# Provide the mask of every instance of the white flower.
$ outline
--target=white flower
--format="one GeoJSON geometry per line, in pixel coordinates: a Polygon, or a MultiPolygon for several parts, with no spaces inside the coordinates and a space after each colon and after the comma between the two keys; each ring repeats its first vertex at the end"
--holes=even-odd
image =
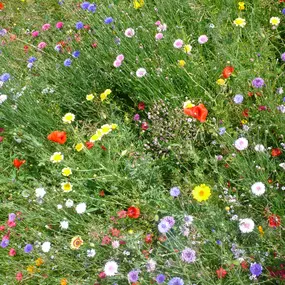
{"type": "Polygon", "coordinates": [[[284,162],[279,164],[279,166],[284,169],[282,170],[285,170],[285,163],[284,162]]]}
{"type": "Polygon", "coordinates": [[[87,257],[91,257],[91,258],[95,256],[96,255],[96,251],[94,249],[90,249],[88,250],[87,251],[87,257]]]}
{"type": "Polygon", "coordinates": [[[36,197],[39,198],[43,198],[45,196],[46,192],[44,188],[38,188],[34,191],[36,192],[36,197]]]}
{"type": "Polygon", "coordinates": [[[234,144],[236,148],[237,149],[241,151],[241,150],[245,150],[248,146],[248,140],[245,138],[240,138],[236,140],[234,144]]]}
{"type": "Polygon", "coordinates": [[[73,200],[69,199],[68,199],[65,204],[65,205],[67,208],[71,208],[73,205],[74,204],[73,200]]]}
{"type": "Polygon", "coordinates": [[[146,69],[144,68],[139,68],[136,72],[136,76],[140,78],[146,75],[146,69]]]}
{"type": "Polygon", "coordinates": [[[146,266],[147,270],[147,272],[151,272],[155,270],[156,266],[156,261],[155,261],[152,259],[151,259],[147,262],[146,266]]]}
{"type": "Polygon", "coordinates": [[[265,151],[265,147],[261,144],[257,144],[254,149],[256,150],[254,151],[260,152],[264,152],[265,151]]]}
{"type": "Polygon", "coordinates": [[[108,276],[114,276],[118,271],[118,264],[114,261],[110,261],[106,263],[104,269],[104,273],[108,276]]]}
{"type": "Polygon", "coordinates": [[[177,39],[176,41],[175,39],[174,45],[173,43],[174,48],[178,48],[178,49],[182,48],[183,44],[183,40],[179,39],[177,39]]]}
{"type": "Polygon", "coordinates": [[[119,241],[116,240],[112,242],[112,247],[115,249],[119,248],[120,244],[119,241]]]}
{"type": "Polygon", "coordinates": [[[68,229],[69,225],[69,222],[65,220],[64,220],[60,222],[60,225],[61,229],[68,229]]]}
{"type": "Polygon", "coordinates": [[[125,36],[129,38],[132,38],[135,34],[135,33],[134,29],[130,28],[127,28],[125,31],[125,36]]]}
{"type": "Polygon", "coordinates": [[[265,185],[261,182],[257,182],[255,183],[251,186],[251,190],[253,194],[257,196],[262,196],[260,195],[264,194],[265,190],[265,185]]]}
{"type": "Polygon", "coordinates": [[[157,29],[159,32],[166,31],[167,29],[167,25],[165,24],[160,24],[157,29]]]}
{"type": "Polygon", "coordinates": [[[49,242],[44,242],[42,245],[42,251],[46,253],[49,252],[51,247],[51,243],[49,242]]]}
{"type": "Polygon", "coordinates": [[[77,205],[76,208],[76,212],[79,214],[83,214],[86,210],[86,203],[81,203],[77,205]]]}
{"type": "Polygon", "coordinates": [[[271,17],[270,20],[270,24],[272,24],[274,26],[278,26],[280,23],[280,18],[278,17],[271,17]]]}
{"type": "Polygon", "coordinates": [[[60,204],[58,204],[57,206],[57,210],[58,208],[59,210],[63,208],[64,207],[60,204]]]}
{"type": "Polygon", "coordinates": [[[0,104],[4,103],[7,99],[8,98],[7,95],[0,95],[0,104]]]}
{"type": "Polygon", "coordinates": [[[253,231],[255,225],[253,220],[249,218],[244,218],[246,219],[241,219],[239,223],[239,228],[242,233],[249,233],[253,231]]]}

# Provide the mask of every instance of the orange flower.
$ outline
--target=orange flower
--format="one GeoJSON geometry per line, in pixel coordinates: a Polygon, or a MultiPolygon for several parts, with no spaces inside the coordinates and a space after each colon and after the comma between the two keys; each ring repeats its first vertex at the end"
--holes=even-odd
{"type": "Polygon", "coordinates": [[[68,283],[66,278],[62,278],[64,279],[61,279],[60,284],[61,285],[67,285],[68,283]]]}
{"type": "Polygon", "coordinates": [[[79,249],[80,247],[83,243],[83,241],[81,237],[80,236],[76,236],[72,238],[71,243],[70,245],[71,249],[79,249]]]}
{"type": "Polygon", "coordinates": [[[64,144],[66,141],[67,140],[66,133],[62,131],[54,131],[47,136],[48,140],[61,144],[64,144]]]}
{"type": "Polygon", "coordinates": [[[42,258],[38,258],[35,262],[36,266],[41,266],[44,262],[42,258]]]}
{"type": "Polygon", "coordinates": [[[281,149],[277,148],[273,148],[271,152],[271,155],[274,157],[280,156],[282,153],[281,149]]]}
{"type": "Polygon", "coordinates": [[[20,160],[16,158],[17,159],[14,159],[13,164],[18,170],[21,166],[22,165],[27,161],[25,160],[20,160]]]}
{"type": "Polygon", "coordinates": [[[200,121],[201,122],[205,122],[208,114],[208,110],[206,108],[203,104],[199,104],[198,106],[194,106],[190,108],[184,108],[184,112],[185,114],[194,118],[200,121]]]}
{"type": "Polygon", "coordinates": [[[223,69],[222,74],[224,79],[226,79],[230,77],[234,70],[234,67],[230,66],[227,66],[223,69]]]}
{"type": "Polygon", "coordinates": [[[0,3],[0,10],[3,10],[4,9],[4,5],[1,1],[0,3]]]}

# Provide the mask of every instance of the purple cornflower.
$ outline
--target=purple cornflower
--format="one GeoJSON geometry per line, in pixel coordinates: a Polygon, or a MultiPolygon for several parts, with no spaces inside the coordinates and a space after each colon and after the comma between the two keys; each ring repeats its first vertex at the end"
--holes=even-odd
{"type": "Polygon", "coordinates": [[[137,270],[133,270],[128,273],[128,278],[129,282],[137,282],[139,278],[139,271],[137,270]]]}
{"type": "Polygon", "coordinates": [[[72,54],[72,55],[74,58],[78,58],[80,54],[80,51],[74,51],[72,54]]]}
{"type": "Polygon", "coordinates": [[[250,270],[251,274],[257,277],[262,274],[262,271],[263,269],[261,265],[257,263],[253,263],[252,265],[251,263],[250,270]]]}
{"type": "Polygon", "coordinates": [[[180,189],[177,187],[172,187],[170,190],[170,195],[173,197],[178,197],[180,194],[180,189]]]}
{"type": "Polygon", "coordinates": [[[134,121],[139,121],[140,119],[140,115],[139,114],[135,114],[133,118],[134,121]]]}
{"type": "Polygon", "coordinates": [[[5,29],[1,29],[0,32],[0,36],[5,36],[7,34],[7,30],[5,29]]]}
{"type": "Polygon", "coordinates": [[[256,88],[262,88],[265,84],[263,79],[261,78],[256,78],[252,80],[252,86],[256,88]]]}
{"type": "Polygon", "coordinates": [[[11,77],[9,73],[5,73],[0,76],[0,80],[4,82],[8,81],[10,78],[11,77]]]}
{"type": "Polygon", "coordinates": [[[219,240],[218,239],[216,243],[218,244],[216,245],[221,245],[223,243],[219,240]]]}
{"type": "Polygon", "coordinates": [[[168,285],[184,285],[184,281],[180,278],[179,277],[175,277],[173,278],[169,281],[168,285]]]}
{"type": "Polygon", "coordinates": [[[24,252],[26,253],[30,253],[33,249],[33,246],[31,244],[27,244],[24,248],[24,252]]]}
{"type": "Polygon", "coordinates": [[[219,135],[221,135],[225,134],[226,130],[226,128],[224,127],[220,127],[219,130],[219,135]]]}
{"type": "Polygon", "coordinates": [[[183,250],[181,254],[181,260],[188,263],[194,263],[196,260],[196,254],[195,250],[192,250],[191,248],[187,248],[183,250]]]}
{"type": "Polygon", "coordinates": [[[281,56],[281,60],[284,61],[285,61],[285,51],[281,56]]]}
{"type": "Polygon", "coordinates": [[[113,22],[113,18],[111,17],[107,17],[106,19],[105,17],[104,23],[107,24],[111,24],[113,22]]]}
{"type": "Polygon", "coordinates": [[[167,216],[162,219],[162,220],[167,222],[171,228],[174,226],[175,222],[174,218],[171,216],[167,216]]]}
{"type": "Polygon", "coordinates": [[[165,275],[161,274],[159,274],[158,276],[157,274],[156,281],[158,284],[162,284],[165,280],[166,279],[165,275]]]}
{"type": "Polygon", "coordinates": [[[85,10],[89,7],[90,3],[86,1],[84,2],[80,5],[83,10],[85,10]]]}
{"type": "Polygon", "coordinates": [[[78,22],[77,22],[75,26],[77,30],[79,30],[83,28],[84,26],[84,24],[80,21],[78,22]]]}
{"type": "Polygon", "coordinates": [[[163,234],[168,232],[171,228],[168,222],[167,222],[163,220],[158,224],[158,229],[160,233],[164,233],[163,234]]]}
{"type": "Polygon", "coordinates": [[[0,245],[2,248],[6,248],[9,244],[9,239],[3,239],[0,245]]]}
{"type": "Polygon", "coordinates": [[[71,66],[72,63],[71,58],[70,60],[69,58],[64,61],[64,66],[68,66],[67,67],[71,66]]]}
{"type": "Polygon", "coordinates": [[[93,12],[91,13],[95,13],[97,8],[96,4],[90,4],[88,7],[88,11],[93,12]]]}
{"type": "Polygon", "coordinates": [[[243,95],[239,94],[235,95],[233,99],[234,103],[239,104],[241,104],[242,103],[244,98],[243,95]]]}
{"type": "Polygon", "coordinates": [[[16,214],[12,213],[11,212],[8,216],[8,220],[12,222],[15,221],[16,217],[16,214]]]}

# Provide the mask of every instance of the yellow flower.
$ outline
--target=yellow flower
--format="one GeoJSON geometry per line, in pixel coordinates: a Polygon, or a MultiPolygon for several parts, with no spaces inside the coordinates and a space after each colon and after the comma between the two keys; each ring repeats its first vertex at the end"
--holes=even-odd
{"type": "Polygon", "coordinates": [[[134,0],[133,3],[135,9],[138,9],[143,7],[144,5],[144,0],[134,0]]]}
{"type": "Polygon", "coordinates": [[[241,121],[242,124],[246,124],[248,121],[244,119],[242,120],[241,121]]]}
{"type": "Polygon", "coordinates": [[[110,89],[107,89],[103,92],[106,93],[107,95],[111,94],[112,91],[110,89]]]}
{"type": "Polygon", "coordinates": [[[41,266],[44,262],[42,258],[38,258],[35,262],[36,266],[41,266]]]}
{"type": "Polygon", "coordinates": [[[111,126],[112,130],[113,130],[117,129],[118,125],[116,124],[111,124],[111,126]]]}
{"type": "Polygon", "coordinates": [[[86,100],[88,101],[92,101],[94,99],[94,95],[92,94],[90,94],[86,96],[86,100]]]}
{"type": "Polygon", "coordinates": [[[278,17],[271,17],[270,19],[270,23],[274,26],[278,26],[280,22],[280,18],[278,17]]]}
{"type": "Polygon", "coordinates": [[[112,131],[112,129],[111,125],[107,124],[106,124],[102,126],[101,129],[101,130],[103,134],[107,134],[112,131]]]}
{"type": "Polygon", "coordinates": [[[36,267],[32,265],[29,265],[27,268],[27,270],[29,274],[33,274],[36,273],[36,267]]]}
{"type": "Polygon", "coordinates": [[[186,45],[184,45],[183,49],[185,53],[190,54],[192,50],[192,46],[188,44],[186,45]]]}
{"type": "Polygon", "coordinates": [[[98,129],[94,135],[90,138],[90,142],[94,142],[102,139],[103,135],[104,135],[101,129],[98,129]]]}
{"type": "Polygon", "coordinates": [[[258,229],[261,236],[265,235],[264,234],[264,232],[262,226],[258,226],[258,229]]]}
{"type": "Polygon", "coordinates": [[[62,280],[61,278],[60,285],[67,285],[68,283],[67,279],[66,278],[63,278],[62,280]]]}
{"type": "Polygon", "coordinates": [[[245,3],[243,2],[238,2],[238,3],[239,8],[238,6],[239,10],[245,10],[245,3]]]}
{"type": "Polygon", "coordinates": [[[75,149],[79,152],[84,148],[84,144],[82,143],[78,143],[77,145],[76,143],[75,149]]]}
{"type": "Polygon", "coordinates": [[[65,168],[63,168],[62,171],[62,175],[67,177],[68,176],[72,174],[72,172],[71,168],[67,167],[65,168]]]}
{"type": "Polygon", "coordinates": [[[68,192],[72,191],[72,187],[73,187],[71,183],[69,182],[63,182],[62,184],[61,182],[61,187],[64,192],[68,192]]]}
{"type": "Polygon", "coordinates": [[[134,232],[131,228],[128,232],[129,234],[133,234],[134,232]]]}
{"type": "Polygon", "coordinates": [[[106,100],[107,96],[110,94],[111,94],[112,91],[110,89],[106,89],[103,93],[102,92],[100,96],[101,100],[102,101],[106,100]]]}
{"type": "Polygon", "coordinates": [[[192,104],[192,102],[188,100],[189,101],[184,102],[183,107],[185,109],[191,108],[195,106],[196,105],[192,104]]]}
{"type": "Polygon", "coordinates": [[[226,206],[225,209],[226,211],[230,211],[230,207],[228,206],[226,206]]]}
{"type": "Polygon", "coordinates": [[[73,122],[75,119],[75,115],[71,113],[67,113],[67,115],[66,113],[62,119],[64,123],[69,123],[70,125],[72,121],[73,122]]]}
{"type": "Polygon", "coordinates": [[[64,159],[64,155],[60,152],[56,152],[50,157],[50,161],[53,163],[59,163],[64,159]]]}
{"type": "Polygon", "coordinates": [[[245,28],[246,23],[245,19],[241,18],[236,18],[234,21],[234,23],[235,25],[243,28],[244,26],[245,28]]]}
{"type": "Polygon", "coordinates": [[[204,184],[202,184],[200,185],[195,187],[192,191],[193,198],[200,202],[202,201],[206,201],[211,195],[211,191],[210,187],[204,184]]]}
{"type": "Polygon", "coordinates": [[[186,63],[184,60],[178,60],[178,66],[180,67],[184,67],[186,63]]]}
{"type": "Polygon", "coordinates": [[[223,79],[221,78],[217,80],[216,83],[221,86],[225,85],[226,81],[223,79]]]}
{"type": "Polygon", "coordinates": [[[80,247],[83,243],[83,241],[81,237],[80,236],[76,236],[72,238],[70,245],[71,249],[72,249],[76,250],[80,248],[80,247]]]}

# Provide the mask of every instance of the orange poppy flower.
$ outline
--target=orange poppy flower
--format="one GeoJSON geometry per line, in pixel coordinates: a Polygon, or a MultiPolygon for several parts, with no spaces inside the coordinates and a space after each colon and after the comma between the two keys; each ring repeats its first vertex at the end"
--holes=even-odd
{"type": "Polygon", "coordinates": [[[53,142],[59,143],[60,144],[64,144],[66,142],[67,138],[66,133],[62,131],[54,131],[48,135],[47,138],[49,140],[53,142]]]}
{"type": "Polygon", "coordinates": [[[273,157],[277,157],[281,155],[282,153],[281,149],[277,148],[273,148],[271,152],[271,154],[273,157]]]}
{"type": "Polygon", "coordinates": [[[225,79],[229,78],[234,71],[234,67],[230,66],[227,66],[223,69],[222,74],[224,79],[225,79]]]}
{"type": "Polygon", "coordinates": [[[137,218],[140,216],[140,209],[136,207],[132,206],[133,207],[129,207],[127,211],[127,215],[128,217],[136,219],[137,218]]]}
{"type": "Polygon", "coordinates": [[[203,104],[198,104],[200,105],[189,108],[184,108],[184,112],[185,114],[194,118],[200,121],[201,122],[205,122],[208,114],[208,110],[206,108],[203,104]]]}
{"type": "Polygon", "coordinates": [[[27,161],[25,160],[20,160],[16,158],[15,160],[14,158],[13,165],[18,169],[27,161]]]}
{"type": "Polygon", "coordinates": [[[4,9],[4,5],[1,1],[0,3],[0,10],[3,10],[4,9]]]}

